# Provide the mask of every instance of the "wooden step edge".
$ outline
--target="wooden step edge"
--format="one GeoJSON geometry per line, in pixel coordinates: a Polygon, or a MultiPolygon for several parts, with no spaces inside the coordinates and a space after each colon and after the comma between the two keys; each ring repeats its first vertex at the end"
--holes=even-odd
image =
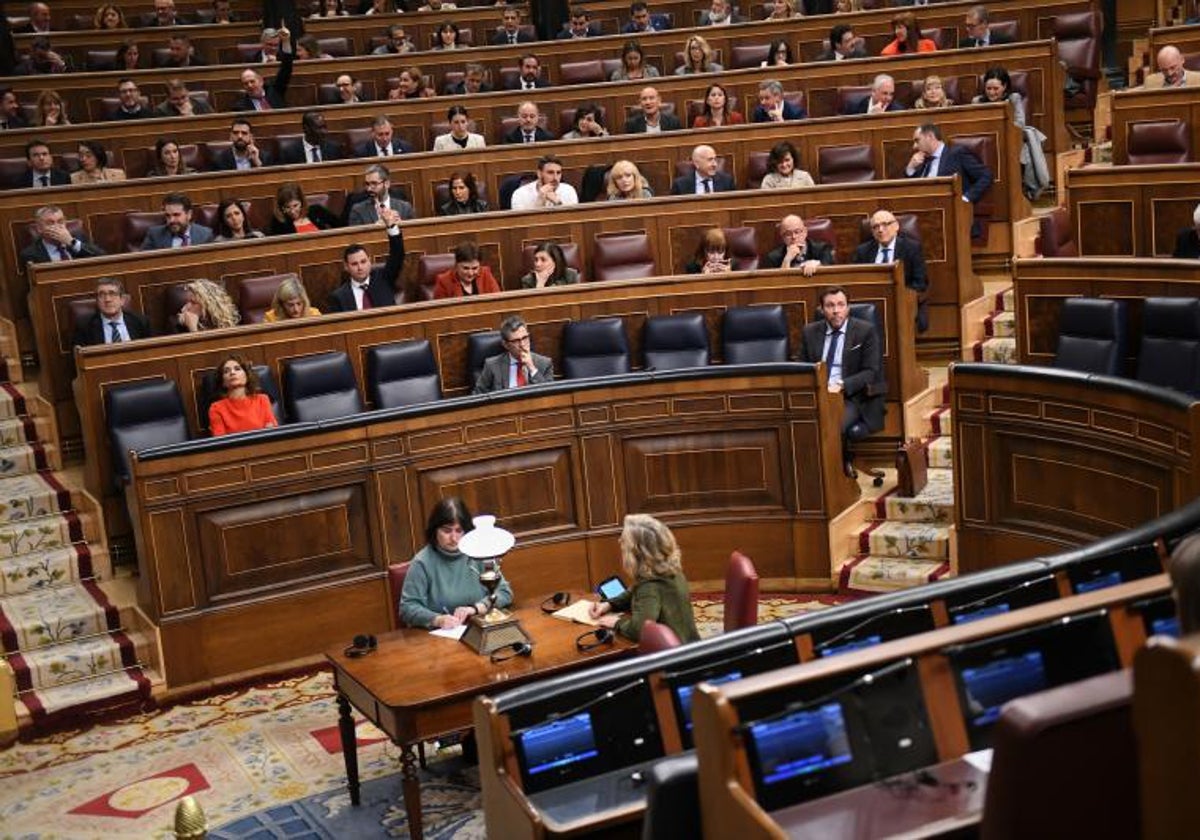
{"type": "Polygon", "coordinates": [[[933,435],[932,426],[928,418],[936,410],[943,405],[942,396],[943,386],[939,384],[925,389],[904,403],[904,427],[906,436],[910,439],[915,438],[925,439],[933,435]]]}
{"type": "Polygon", "coordinates": [[[839,584],[841,567],[846,562],[847,546],[852,544],[857,545],[857,534],[865,525],[874,520],[875,501],[864,499],[849,507],[830,522],[828,530],[829,541],[828,547],[830,566],[830,585],[836,590],[839,584]]]}
{"type": "Polygon", "coordinates": [[[967,361],[973,361],[973,349],[976,343],[987,339],[985,320],[993,312],[994,295],[985,294],[968,302],[962,306],[960,313],[960,333],[962,337],[962,360],[967,361]]]}

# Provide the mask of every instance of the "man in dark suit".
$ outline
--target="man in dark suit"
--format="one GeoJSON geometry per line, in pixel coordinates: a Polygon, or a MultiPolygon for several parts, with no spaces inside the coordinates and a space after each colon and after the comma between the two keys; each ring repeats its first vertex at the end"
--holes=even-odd
{"type": "Polygon", "coordinates": [[[726,173],[718,171],[719,164],[715,150],[709,145],[698,145],[692,153],[693,174],[681,176],[672,182],[671,195],[706,194],[736,190],[736,186],[732,177],[726,173]]]}
{"type": "Polygon", "coordinates": [[[534,38],[527,32],[520,29],[520,11],[514,7],[507,7],[502,14],[502,27],[492,36],[491,45],[513,45],[533,42],[534,38]]]}
{"type": "Polygon", "coordinates": [[[273,162],[268,154],[258,148],[254,140],[252,128],[247,119],[235,118],[231,125],[230,134],[230,147],[219,151],[212,162],[214,171],[246,170],[271,165],[273,162]]]}
{"type": "Polygon", "coordinates": [[[305,111],[302,117],[303,140],[299,146],[287,146],[281,154],[281,163],[288,164],[313,163],[342,159],[342,152],[340,146],[329,138],[325,118],[322,112],[317,110],[305,111]]]}
{"type": "Polygon", "coordinates": [[[970,8],[965,16],[964,25],[967,35],[959,41],[959,48],[970,48],[1011,43],[1012,39],[1004,34],[991,32],[989,25],[989,16],[987,8],[982,5],[977,5],[970,8]]]}
{"type": "Polygon", "coordinates": [[[895,82],[891,75],[880,73],[873,79],[871,94],[856,103],[849,104],[842,113],[847,115],[864,114],[874,114],[906,110],[904,106],[895,100],[895,82]]]}
{"type": "MultiPolygon", "coordinates": [[[[913,143],[914,153],[905,169],[905,176],[911,178],[920,177],[959,176],[962,184],[963,200],[976,205],[993,183],[994,176],[984,163],[969,150],[963,147],[950,147],[943,142],[940,130],[934,123],[924,123],[915,130],[913,143]]],[[[971,234],[973,238],[980,236],[983,227],[977,219],[973,222],[971,234]]]]}
{"type": "Polygon", "coordinates": [[[154,0],[154,19],[152,25],[159,27],[171,27],[189,24],[189,19],[177,14],[174,0],[154,0]]]}
{"type": "Polygon", "coordinates": [[[1193,215],[1193,227],[1183,229],[1178,233],[1174,250],[1172,256],[1179,259],[1195,259],[1200,258],[1200,205],[1196,206],[1193,215]]]}
{"type": "Polygon", "coordinates": [[[19,264],[52,262],[104,255],[105,251],[91,241],[85,234],[74,235],[67,227],[63,211],[58,206],[48,205],[38,209],[35,215],[35,223],[37,238],[19,253],[19,264]]]}
{"type": "Polygon", "coordinates": [[[47,143],[39,139],[33,139],[28,141],[25,147],[27,162],[27,174],[22,186],[38,188],[46,188],[54,186],[64,186],[70,184],[70,176],[64,171],[53,167],[53,157],[47,143]]]}
{"type": "Polygon", "coordinates": [[[505,352],[491,357],[486,360],[473,389],[474,394],[489,393],[528,385],[541,384],[552,381],[554,377],[552,359],[531,351],[529,330],[521,315],[509,315],[502,322],[499,329],[505,352]]]}
{"type": "Polygon", "coordinates": [[[394,128],[387,115],[379,115],[372,121],[372,139],[357,145],[354,150],[355,157],[363,158],[372,157],[389,157],[408,153],[412,151],[411,147],[401,139],[395,137],[394,128]]]}
{"type": "Polygon", "coordinates": [[[371,256],[361,244],[355,243],[348,246],[343,253],[346,281],[333,291],[327,305],[327,312],[348,312],[395,305],[396,281],[403,268],[405,253],[399,215],[392,211],[386,210],[383,219],[388,229],[389,252],[385,266],[373,268],[371,256]]]}
{"type": "Polygon", "coordinates": [[[73,336],[73,346],[88,346],[122,342],[150,337],[152,333],[146,319],[142,315],[124,308],[130,301],[121,281],[115,278],[102,277],[96,283],[96,311],[87,319],[76,323],[73,336]]]}
{"type": "Polygon", "coordinates": [[[621,34],[636,34],[671,29],[671,24],[665,15],[651,15],[647,3],[642,0],[635,0],[630,7],[630,20],[622,27],[621,34]]]}
{"type": "Polygon", "coordinates": [[[147,231],[141,250],[150,250],[188,247],[212,242],[214,232],[207,226],[192,222],[193,208],[189,197],[181,193],[171,193],[164,197],[162,204],[164,224],[152,227],[147,231]]]}
{"type": "Polygon", "coordinates": [[[518,125],[502,137],[502,143],[507,144],[516,144],[551,141],[557,138],[539,124],[541,114],[538,106],[532,100],[520,103],[517,111],[518,125]]]}
{"type": "Polygon", "coordinates": [[[261,74],[253,68],[247,68],[242,71],[241,82],[243,91],[233,103],[232,111],[251,111],[287,108],[286,95],[293,69],[294,53],[289,30],[285,27],[278,31],[281,41],[279,56],[279,70],[271,82],[266,82],[261,74]]]}
{"type": "Polygon", "coordinates": [[[141,94],[138,86],[132,78],[121,78],[118,84],[118,97],[121,105],[106,119],[117,121],[152,118],[154,114],[153,110],[149,108],[141,94]]]}
{"type": "Polygon", "coordinates": [[[167,99],[154,109],[154,115],[160,117],[193,116],[199,114],[208,114],[213,112],[211,106],[202,98],[192,98],[185,82],[181,79],[171,79],[166,83],[167,93],[167,99]]]}
{"type": "Polygon", "coordinates": [[[520,75],[507,81],[504,87],[509,90],[531,90],[546,87],[549,83],[542,77],[539,58],[532,54],[526,54],[520,58],[520,75]]]}
{"type": "Polygon", "coordinates": [[[794,105],[784,99],[784,93],[782,85],[778,80],[768,79],[759,83],[758,92],[758,103],[752,114],[752,122],[759,123],[801,120],[807,117],[806,109],[794,105]]]}
{"type": "Polygon", "coordinates": [[[639,103],[641,111],[627,120],[624,127],[624,133],[628,134],[637,133],[646,133],[681,130],[682,126],[680,121],[677,117],[662,110],[662,101],[659,92],[653,87],[646,87],[639,93],[639,103]]]}
{"type": "Polygon", "coordinates": [[[163,67],[178,68],[207,66],[208,62],[203,59],[196,51],[188,36],[181,33],[172,33],[168,40],[168,54],[163,67]]]}
{"type": "Polygon", "coordinates": [[[925,296],[928,289],[927,271],[921,244],[900,233],[898,221],[890,211],[880,209],[871,218],[872,240],[857,246],[853,262],[860,264],[890,264],[897,261],[903,262],[906,286],[919,294],[916,322],[918,333],[928,330],[928,311],[925,296]]]}
{"type": "Polygon", "coordinates": [[[845,288],[831,285],[822,291],[819,302],[823,318],[805,326],[800,357],[802,362],[815,363],[821,361],[825,363],[829,392],[842,394],[844,406],[842,424],[844,470],[848,476],[855,477],[851,454],[851,445],[883,427],[885,410],[885,388],[882,369],[882,344],[872,322],[849,317],[849,304],[845,288]]]}
{"type": "Polygon", "coordinates": [[[42,2],[32,2],[27,9],[29,19],[27,23],[17,27],[12,30],[14,34],[48,34],[52,29],[50,5],[42,2]]]}
{"type": "Polygon", "coordinates": [[[445,91],[447,95],[468,95],[491,92],[493,87],[486,81],[487,71],[482,64],[473,62],[465,64],[463,79],[456,83],[447,85],[445,91]]]}
{"type": "Polygon", "coordinates": [[[833,61],[867,57],[864,41],[856,36],[851,26],[844,24],[838,24],[831,28],[828,40],[829,47],[820,54],[816,60],[821,61],[833,61]]]}
{"type": "Polygon", "coordinates": [[[575,6],[570,9],[570,19],[563,29],[557,33],[556,39],[563,40],[594,37],[602,34],[598,25],[591,22],[589,10],[580,6],[575,6]]]}
{"type": "Polygon", "coordinates": [[[24,116],[17,94],[10,88],[5,88],[0,91],[0,129],[7,130],[15,130],[29,127],[29,122],[24,116]]]}
{"type": "Polygon", "coordinates": [[[699,26],[720,26],[745,22],[742,17],[733,12],[727,0],[711,0],[709,9],[701,14],[699,21],[699,26]]]}
{"type": "Polygon", "coordinates": [[[373,164],[367,167],[364,177],[365,198],[350,205],[347,214],[346,224],[353,226],[379,223],[386,209],[392,210],[403,220],[409,220],[415,217],[413,206],[406,200],[392,196],[389,170],[383,164],[373,164]]]}
{"type": "Polygon", "coordinates": [[[779,234],[783,244],[769,252],[764,259],[762,268],[798,268],[804,276],[812,276],[821,265],[831,265],[835,262],[832,248],[826,243],[807,239],[808,233],[807,228],[802,218],[796,215],[786,215],[779,224],[779,234]]]}

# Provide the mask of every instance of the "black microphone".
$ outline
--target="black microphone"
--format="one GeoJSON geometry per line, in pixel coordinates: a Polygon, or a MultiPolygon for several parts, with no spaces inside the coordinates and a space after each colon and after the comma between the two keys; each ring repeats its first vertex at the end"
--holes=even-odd
{"type": "Polygon", "coordinates": [[[874,614],[853,625],[845,630],[813,647],[817,651],[826,650],[840,640],[849,636],[883,618],[891,616],[897,616],[909,613],[929,610],[928,604],[922,604],[905,607],[895,608],[879,613],[874,614]]]}
{"type": "Polygon", "coordinates": [[[758,647],[750,651],[736,653],[724,659],[713,662],[708,662],[685,669],[673,671],[665,671],[662,676],[665,681],[672,682],[699,672],[711,669],[716,670],[738,661],[788,647],[793,647],[793,643],[790,639],[765,647],[758,647]]]}
{"type": "Polygon", "coordinates": [[[967,603],[950,608],[947,613],[953,615],[983,606],[1029,587],[1050,581],[1054,581],[1057,576],[1053,573],[1049,573],[1009,587],[967,603]]]}
{"type": "Polygon", "coordinates": [[[531,725],[511,732],[510,737],[515,738],[527,731],[541,727],[547,723],[562,719],[570,718],[589,710],[646,683],[646,677],[640,677],[632,681],[606,691],[565,712],[553,712],[543,720],[531,725]]]}

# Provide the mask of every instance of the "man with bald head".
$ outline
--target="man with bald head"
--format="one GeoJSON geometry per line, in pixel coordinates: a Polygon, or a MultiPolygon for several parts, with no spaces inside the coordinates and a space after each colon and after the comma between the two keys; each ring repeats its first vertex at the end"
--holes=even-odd
{"type": "Polygon", "coordinates": [[[286,95],[292,73],[294,51],[289,30],[284,26],[277,31],[280,39],[279,58],[279,69],[275,77],[270,81],[265,81],[261,73],[252,68],[247,68],[242,71],[240,82],[243,91],[233,103],[232,111],[258,111],[278,109],[287,107],[286,95]]]}
{"type": "Polygon", "coordinates": [[[872,83],[870,95],[858,102],[847,106],[843,113],[847,115],[860,114],[874,114],[904,110],[904,106],[895,99],[895,81],[891,75],[881,73],[876,75],[872,83]]]}
{"type": "Polygon", "coordinates": [[[736,186],[732,176],[719,170],[718,156],[713,148],[707,145],[698,145],[692,152],[693,173],[674,180],[670,194],[677,195],[708,194],[735,190],[736,186]]]}
{"type": "Polygon", "coordinates": [[[854,262],[860,264],[890,264],[901,261],[904,266],[905,285],[919,294],[916,322],[918,332],[925,332],[929,327],[926,297],[928,283],[926,267],[921,244],[901,232],[895,214],[882,209],[875,212],[870,219],[872,239],[858,246],[855,253],[854,262]]]}
{"type": "Polygon", "coordinates": [[[1167,45],[1160,49],[1157,55],[1156,62],[1160,72],[1150,74],[1145,78],[1144,87],[1148,89],[1158,88],[1187,87],[1195,87],[1200,86],[1200,71],[1186,69],[1183,55],[1177,47],[1172,45],[1167,45]]]}
{"type": "Polygon", "coordinates": [[[804,276],[813,276],[821,265],[830,265],[835,262],[831,246],[826,243],[808,239],[808,231],[804,220],[796,215],[789,214],[783,218],[779,224],[779,237],[783,244],[769,252],[764,259],[762,268],[790,268],[799,269],[804,276]]]}
{"type": "Polygon", "coordinates": [[[654,133],[658,132],[680,130],[682,126],[678,118],[662,110],[662,101],[659,92],[653,87],[646,87],[639,93],[639,100],[640,112],[629,118],[625,124],[624,133],[654,133]]]}

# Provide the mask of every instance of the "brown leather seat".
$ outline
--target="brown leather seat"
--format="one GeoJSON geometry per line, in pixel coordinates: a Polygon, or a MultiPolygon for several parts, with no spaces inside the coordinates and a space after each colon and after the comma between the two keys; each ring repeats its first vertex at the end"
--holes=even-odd
{"type": "Polygon", "coordinates": [[[731,49],[731,69],[739,69],[756,68],[766,61],[770,48],[770,44],[750,44],[742,45],[734,44],[731,49]]]}
{"type": "Polygon", "coordinates": [[[604,74],[605,80],[609,79],[613,73],[622,68],[622,59],[618,58],[612,59],[601,59],[601,66],[604,74]]]}
{"type": "Polygon", "coordinates": [[[832,220],[825,217],[817,217],[810,219],[806,219],[805,223],[808,233],[807,238],[815,241],[819,241],[829,245],[830,248],[836,249],[836,238],[832,220]]]}
{"type": "Polygon", "coordinates": [[[92,72],[99,71],[111,71],[116,70],[116,50],[100,49],[90,49],[85,52],[85,66],[87,70],[92,72]]]}
{"type": "Polygon", "coordinates": [[[165,68],[170,66],[171,56],[169,47],[160,47],[152,49],[151,56],[151,66],[154,68],[165,68]]]}
{"type": "Polygon", "coordinates": [[[560,65],[560,84],[565,85],[575,85],[608,81],[608,76],[604,71],[602,63],[599,59],[564,63],[560,65]]]}
{"type": "Polygon", "coordinates": [[[876,180],[876,165],[871,147],[867,143],[841,146],[823,146],[818,148],[818,169],[816,181],[822,184],[862,182],[876,180]]]}
{"type": "Polygon", "coordinates": [[[1075,257],[1079,255],[1078,247],[1073,237],[1074,233],[1071,223],[1068,209],[1064,207],[1057,207],[1048,213],[1041,216],[1039,222],[1039,254],[1048,257],[1075,257]]]}
{"type": "Polygon", "coordinates": [[[648,278],[655,275],[655,260],[648,235],[644,231],[624,233],[598,234],[594,239],[593,278],[598,281],[648,278]]]}
{"type": "Polygon", "coordinates": [[[141,250],[144,240],[149,228],[163,223],[163,213],[159,211],[134,211],[125,213],[123,224],[123,240],[126,251],[133,252],[141,250]]]}
{"type": "Polygon", "coordinates": [[[276,161],[282,162],[285,157],[289,155],[297,155],[301,161],[305,159],[304,145],[303,144],[304,138],[303,134],[284,134],[275,136],[275,145],[279,156],[276,161]]]}
{"type": "Polygon", "coordinates": [[[244,278],[238,282],[237,302],[242,324],[261,323],[264,319],[265,314],[271,307],[275,292],[286,279],[299,279],[291,272],[264,276],[244,278]]]}
{"type": "Polygon", "coordinates": [[[938,50],[954,49],[957,48],[957,27],[949,26],[951,27],[937,27],[921,28],[921,33],[922,37],[933,41],[937,46],[938,50]]]}
{"type": "Polygon", "coordinates": [[[750,558],[735,550],[731,554],[726,573],[724,597],[724,630],[727,632],[745,627],[753,626],[757,623],[759,576],[750,558]]]}
{"type": "MultiPolygon", "coordinates": [[[[969,135],[955,135],[950,141],[950,145],[967,148],[993,173],[998,172],[998,158],[994,136],[989,134],[969,135]]],[[[995,196],[997,189],[993,186],[987,190],[973,208],[975,220],[985,225],[995,213],[995,196]]],[[[985,226],[983,235],[987,235],[985,226]]]]}
{"type": "Polygon", "coordinates": [[[1066,64],[1068,74],[1081,84],[1082,90],[1066,99],[1065,106],[1093,108],[1096,102],[1100,72],[1101,41],[1103,30],[1103,14],[1099,10],[1058,15],[1054,21],[1054,36],[1057,42],[1059,59],[1066,64]]]}
{"type": "Polygon", "coordinates": [[[989,23],[989,29],[992,34],[997,36],[1006,37],[1013,42],[1019,42],[1021,39],[1019,29],[1019,24],[1017,20],[994,20],[989,23]]]}
{"type": "Polygon", "coordinates": [[[1188,124],[1180,119],[1135,121],[1128,124],[1127,133],[1128,164],[1138,164],[1186,163],[1190,161],[1190,130],[1188,124]]]}
{"type": "Polygon", "coordinates": [[[120,99],[112,97],[105,97],[97,99],[88,99],[88,110],[91,121],[96,122],[101,122],[109,120],[121,107],[120,99]]]}
{"type": "Polygon", "coordinates": [[[6,158],[0,159],[0,186],[7,188],[18,188],[27,187],[31,181],[27,181],[28,175],[28,164],[25,157],[18,158],[6,158]]]}
{"type": "Polygon", "coordinates": [[[344,58],[353,55],[351,44],[349,38],[342,36],[333,37],[319,38],[318,45],[321,52],[337,58],[344,58]]]}
{"type": "MultiPolygon", "coordinates": [[[[448,182],[444,180],[436,181],[432,186],[432,190],[434,198],[434,205],[435,209],[439,207],[450,199],[449,187],[448,182]]],[[[477,193],[479,198],[484,201],[489,201],[487,184],[483,182],[477,182],[477,193]]]]}
{"type": "MultiPolygon", "coordinates": [[[[568,266],[579,271],[582,279],[583,272],[581,251],[577,243],[569,241],[556,242],[562,250],[568,266]]],[[[533,257],[535,252],[536,244],[528,244],[523,247],[521,267],[522,275],[533,271],[533,257]]]]}
{"type": "Polygon", "coordinates": [[[870,97],[872,90],[871,85],[854,85],[850,86],[840,86],[836,89],[835,102],[835,109],[837,114],[849,114],[857,111],[863,101],[870,97]]]}
{"type": "Polygon", "coordinates": [[[749,226],[723,227],[727,243],[727,253],[730,258],[732,271],[751,271],[758,268],[760,262],[754,228],[749,226]]]}
{"type": "Polygon", "coordinates": [[[439,253],[437,254],[424,254],[418,259],[417,269],[416,286],[413,297],[408,298],[409,290],[405,290],[406,301],[412,301],[433,300],[436,276],[455,267],[454,253],[439,253]]]}
{"type": "Polygon", "coordinates": [[[761,151],[750,152],[747,161],[747,172],[746,189],[759,189],[763,179],[768,172],[769,152],[761,151]]]}
{"type": "Polygon", "coordinates": [[[680,646],[681,642],[676,633],[666,625],[648,619],[643,622],[638,644],[638,652],[642,654],[651,653],[680,646]]]}

